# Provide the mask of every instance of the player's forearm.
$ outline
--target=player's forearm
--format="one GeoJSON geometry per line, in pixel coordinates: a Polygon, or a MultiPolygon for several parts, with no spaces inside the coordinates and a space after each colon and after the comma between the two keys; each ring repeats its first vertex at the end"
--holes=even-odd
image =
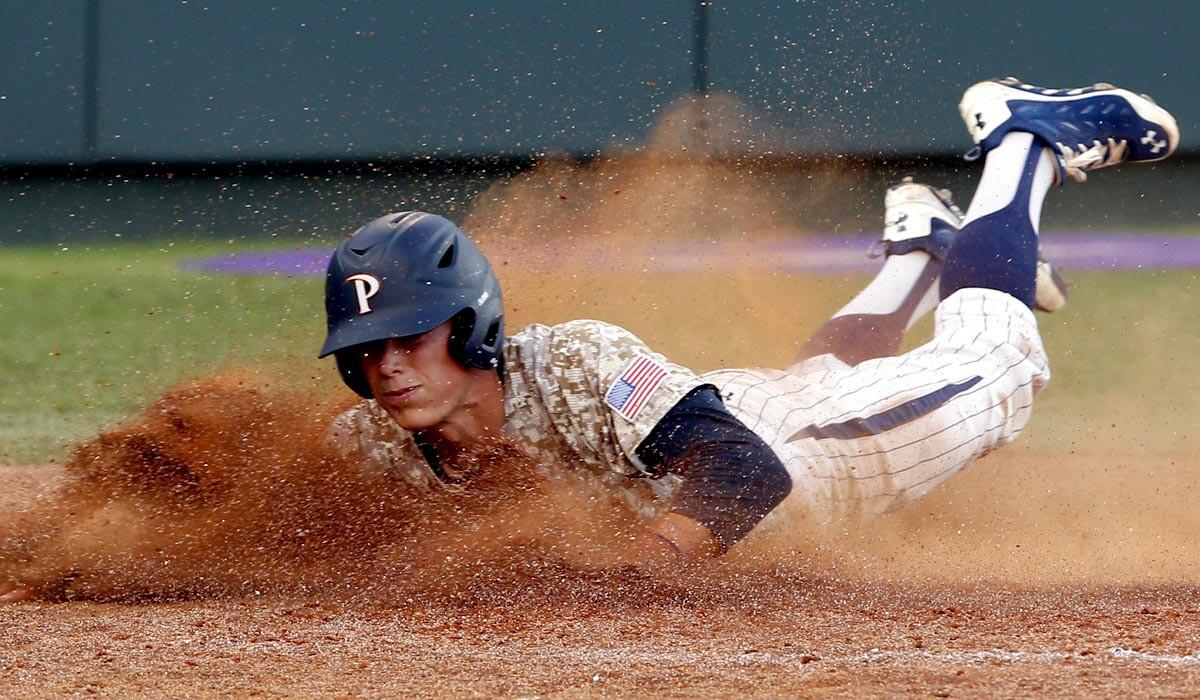
{"type": "Polygon", "coordinates": [[[790,493],[792,483],[786,469],[771,449],[759,440],[740,442],[727,441],[703,445],[692,452],[681,466],[684,480],[672,506],[673,513],[704,525],[720,545],[720,554],[743,538],[790,493]]]}
{"type": "Polygon", "coordinates": [[[676,496],[671,513],[681,521],[693,523],[706,533],[697,533],[696,541],[704,541],[704,534],[717,543],[715,554],[722,553],[742,538],[789,494],[792,480],[779,458],[764,441],[729,412],[711,387],[702,387],[681,400],[656,427],[639,448],[639,453],[648,464],[683,477],[684,481],[676,496]]]}

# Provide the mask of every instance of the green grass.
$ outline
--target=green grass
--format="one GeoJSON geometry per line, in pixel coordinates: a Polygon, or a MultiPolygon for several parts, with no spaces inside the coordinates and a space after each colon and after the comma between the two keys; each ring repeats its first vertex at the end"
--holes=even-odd
{"type": "Polygon", "coordinates": [[[1051,361],[1053,380],[1036,407],[1030,446],[1069,452],[1117,451],[1121,454],[1196,454],[1196,417],[1200,412],[1200,274],[1194,270],[1176,270],[1163,272],[1082,273],[1070,275],[1074,286],[1070,304],[1061,314],[1042,318],[1042,333],[1051,361]]]}
{"type": "MultiPolygon", "coordinates": [[[[284,380],[310,386],[317,382],[337,383],[331,365],[313,359],[324,335],[320,278],[240,277],[182,272],[177,264],[183,258],[229,251],[229,243],[141,243],[86,249],[78,246],[0,248],[0,463],[36,463],[63,458],[72,444],[136,412],[169,386],[232,365],[252,365],[284,380]]],[[[1021,443],[1028,449],[1050,452],[1113,450],[1160,454],[1195,453],[1195,418],[1200,412],[1200,275],[1189,271],[1072,274],[1073,300],[1061,314],[1040,317],[1054,376],[1021,443]]],[[[646,337],[668,352],[678,352],[685,339],[646,337]]]]}
{"type": "Polygon", "coordinates": [[[9,248],[0,250],[0,446],[0,462],[37,462],[61,457],[72,443],[134,412],[168,386],[225,365],[251,363],[272,367],[304,366],[318,348],[324,323],[318,312],[321,280],[272,277],[209,276],[179,271],[178,262],[185,257],[214,253],[223,248],[215,244],[185,246],[162,243],[121,245],[101,249],[63,248],[9,248]]]}

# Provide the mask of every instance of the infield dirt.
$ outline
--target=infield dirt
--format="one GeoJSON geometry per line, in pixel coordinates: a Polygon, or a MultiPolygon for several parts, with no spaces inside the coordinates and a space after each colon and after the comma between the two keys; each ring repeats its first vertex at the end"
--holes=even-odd
{"type": "MultiPolygon", "coordinates": [[[[51,601],[0,607],[0,688],[10,695],[517,695],[881,695],[1188,695],[1200,676],[1200,551],[1194,450],[1178,450],[1179,402],[1159,402],[1162,441],[1145,434],[1134,449],[1113,416],[1118,397],[1058,402],[1034,415],[1031,433],[1069,429],[1064,437],[1014,445],[982,460],[918,503],[867,523],[796,523],[785,537],[749,539],[716,565],[652,576],[625,567],[630,517],[584,477],[540,478],[509,445],[494,444],[476,456],[476,479],[470,491],[415,499],[380,475],[364,474],[325,445],[323,426],[345,403],[345,390],[232,371],[174,389],[132,421],[83,444],[66,466],[3,471],[0,561],[51,601]]],[[[672,358],[696,367],[788,364],[798,340],[853,291],[853,280],[808,280],[756,268],[754,236],[777,225],[771,195],[734,166],[677,161],[650,153],[583,166],[548,165],[485,192],[465,226],[481,238],[506,284],[511,327],[594,316],[629,327],[672,358]],[[649,241],[699,235],[728,247],[727,262],[706,274],[660,275],[645,252],[649,241]],[[624,251],[616,267],[596,270],[586,252],[596,244],[624,251]],[[578,241],[578,255],[567,255],[542,244],[550,235],[578,241]]],[[[1094,348],[1050,348],[1054,362],[1085,361],[1094,348]]],[[[807,197],[834,198],[840,176],[834,169],[807,197]]]]}

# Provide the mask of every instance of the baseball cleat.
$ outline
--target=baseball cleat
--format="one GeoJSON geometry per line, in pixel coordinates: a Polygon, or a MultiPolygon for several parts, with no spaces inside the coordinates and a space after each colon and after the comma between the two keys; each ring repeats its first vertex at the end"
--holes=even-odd
{"type": "Polygon", "coordinates": [[[1039,248],[1038,257],[1035,297],[1035,308],[1046,313],[1053,313],[1061,309],[1067,303],[1069,286],[1066,281],[1042,255],[1039,248]]]}
{"type": "MultiPolygon", "coordinates": [[[[924,251],[937,260],[944,261],[945,254],[961,226],[964,213],[953,203],[951,191],[913,182],[913,177],[905,177],[901,182],[889,188],[885,196],[884,236],[867,251],[870,257],[901,255],[917,250],[924,251]]],[[[1068,296],[1069,284],[1039,250],[1038,255],[1035,309],[1052,314],[1065,306],[1068,296]]]]}
{"type": "Polygon", "coordinates": [[[1007,133],[1016,131],[1032,133],[1055,151],[1058,163],[1057,185],[1067,177],[1083,182],[1088,172],[1124,162],[1146,162],[1164,159],[1174,152],[1179,142],[1178,126],[1172,115],[1149,98],[1106,83],[1071,89],[1048,89],[1025,84],[1012,77],[980,82],[966,89],[959,106],[960,113],[977,147],[967,155],[972,160],[996,147],[1007,133]]]}
{"type": "Polygon", "coordinates": [[[962,223],[963,212],[953,204],[950,191],[916,183],[909,177],[905,177],[901,182],[889,188],[885,196],[885,210],[883,237],[872,245],[868,253],[873,259],[881,256],[902,255],[915,250],[921,250],[938,260],[944,260],[945,253],[962,223]]]}

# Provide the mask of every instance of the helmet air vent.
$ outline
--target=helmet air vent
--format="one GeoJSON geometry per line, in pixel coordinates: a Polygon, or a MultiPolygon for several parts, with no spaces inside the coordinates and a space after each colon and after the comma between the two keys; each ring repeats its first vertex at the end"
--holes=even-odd
{"type": "Polygon", "coordinates": [[[452,245],[448,247],[441,257],[437,265],[438,269],[445,269],[453,266],[455,259],[455,255],[457,246],[452,244],[452,245]]]}

